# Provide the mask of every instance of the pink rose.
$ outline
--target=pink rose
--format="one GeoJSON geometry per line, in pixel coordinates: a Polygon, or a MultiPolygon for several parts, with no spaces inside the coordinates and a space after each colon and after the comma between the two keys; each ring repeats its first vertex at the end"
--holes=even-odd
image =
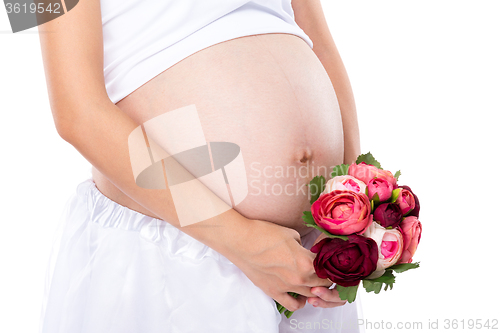
{"type": "Polygon", "coordinates": [[[416,202],[414,196],[412,192],[404,188],[400,188],[400,192],[396,202],[400,207],[403,214],[404,215],[406,215],[416,207],[416,202]]]}
{"type": "Polygon", "coordinates": [[[323,193],[329,193],[335,190],[348,190],[353,191],[359,193],[365,193],[366,184],[360,180],[348,175],[338,176],[334,177],[327,182],[324,189],[323,193]]]}
{"type": "Polygon", "coordinates": [[[350,165],[348,172],[349,175],[361,180],[367,185],[373,178],[381,178],[387,180],[395,189],[397,186],[397,182],[393,175],[390,171],[386,170],[379,169],[376,167],[363,162],[359,164],[354,163],[350,165]]]}
{"type": "Polygon", "coordinates": [[[372,200],[376,193],[378,195],[380,202],[383,202],[388,200],[392,197],[393,186],[390,182],[383,178],[375,178],[371,179],[367,186],[369,199],[372,200]]]}
{"type": "Polygon", "coordinates": [[[400,259],[399,258],[398,264],[405,263],[411,263],[414,254],[420,241],[422,227],[421,226],[421,222],[414,216],[405,217],[398,228],[401,230],[403,237],[403,252],[400,259]]]}
{"type": "Polygon", "coordinates": [[[351,191],[334,190],[333,192],[321,194],[319,198],[312,204],[311,211],[313,217],[317,225],[329,232],[336,235],[344,235],[359,234],[363,233],[372,222],[371,207],[368,197],[363,193],[358,193],[351,191]]]}
{"type": "Polygon", "coordinates": [[[385,269],[396,264],[403,253],[404,239],[400,231],[396,229],[386,229],[377,223],[375,222],[368,227],[363,236],[373,239],[377,243],[378,249],[378,254],[377,269],[366,279],[373,279],[379,277],[385,273],[385,269]]]}
{"type": "Polygon", "coordinates": [[[410,211],[409,211],[407,215],[414,216],[418,218],[419,217],[420,205],[419,200],[416,194],[412,191],[410,187],[405,185],[400,186],[398,187],[409,191],[413,196],[415,207],[410,211]]]}

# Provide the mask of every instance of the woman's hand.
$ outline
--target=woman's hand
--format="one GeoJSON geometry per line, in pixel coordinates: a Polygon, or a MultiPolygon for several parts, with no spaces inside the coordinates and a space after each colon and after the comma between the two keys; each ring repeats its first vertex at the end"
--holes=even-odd
{"type": "Polygon", "coordinates": [[[239,236],[238,245],[233,247],[230,260],[237,265],[254,284],[290,311],[296,311],[304,306],[307,298],[316,298],[311,291],[311,287],[319,287],[320,291],[333,284],[328,280],[319,278],[315,273],[313,265],[315,254],[301,246],[300,235],[296,230],[265,221],[255,220],[249,220],[249,227],[243,238],[239,236]],[[289,295],[288,292],[295,292],[301,295],[296,299],[289,295]]]}
{"type": "Polygon", "coordinates": [[[316,307],[329,308],[337,307],[346,304],[347,300],[341,300],[337,291],[336,288],[330,289],[323,287],[315,287],[311,288],[311,292],[318,297],[308,297],[307,302],[316,307]]]}
{"type": "MultiPolygon", "coordinates": [[[[336,288],[331,289],[324,287],[311,287],[311,293],[316,297],[308,297],[307,302],[316,307],[329,308],[340,306],[344,305],[348,300],[341,300],[337,291],[336,288]]],[[[322,232],[316,239],[313,245],[317,243],[323,239],[328,237],[322,232]]]]}

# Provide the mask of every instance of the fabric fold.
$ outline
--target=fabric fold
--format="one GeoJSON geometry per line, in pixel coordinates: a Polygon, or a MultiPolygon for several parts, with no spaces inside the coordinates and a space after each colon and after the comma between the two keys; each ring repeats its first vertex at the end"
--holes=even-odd
{"type": "Polygon", "coordinates": [[[139,232],[141,237],[149,242],[160,243],[173,256],[181,256],[195,260],[201,260],[206,257],[211,257],[217,260],[223,261],[228,264],[232,264],[228,259],[165,221],[148,216],[125,207],[113,201],[102,194],[96,186],[92,179],[88,179],[76,187],[79,196],[86,199],[91,221],[99,225],[104,228],[114,228],[123,230],[139,232]]]}
{"type": "MultiPolygon", "coordinates": [[[[147,216],[120,205],[102,194],[90,178],[77,185],[76,191],[67,202],[61,216],[47,267],[39,333],[66,333],[70,332],[89,333],[185,333],[196,332],[219,333],[223,332],[262,333],[315,332],[298,323],[327,320],[331,322],[352,323],[358,320],[356,303],[337,308],[327,309],[314,308],[308,304],[292,316],[291,321],[277,311],[274,300],[253,284],[239,268],[217,252],[162,220],[147,216]]],[[[309,247],[317,236],[312,233],[303,238],[303,244],[309,247]]],[[[328,330],[328,332],[360,332],[356,328],[328,330]]]]}

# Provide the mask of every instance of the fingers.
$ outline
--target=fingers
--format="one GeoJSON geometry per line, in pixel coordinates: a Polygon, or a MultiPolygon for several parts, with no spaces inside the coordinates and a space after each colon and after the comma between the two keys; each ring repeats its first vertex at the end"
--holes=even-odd
{"type": "Polygon", "coordinates": [[[334,302],[329,302],[325,301],[318,297],[313,297],[315,298],[308,298],[307,301],[309,303],[315,307],[328,308],[330,308],[342,306],[348,301],[334,302]]]}
{"type": "Polygon", "coordinates": [[[331,302],[338,302],[342,301],[339,297],[339,292],[335,289],[330,289],[323,287],[313,287],[315,288],[311,288],[311,293],[320,298],[326,301],[331,302]]]}
{"type": "Polygon", "coordinates": [[[297,294],[305,296],[307,298],[312,297],[316,297],[318,296],[311,292],[311,290],[313,288],[306,286],[292,286],[290,287],[289,287],[288,291],[297,293],[297,294]]]}
{"type": "Polygon", "coordinates": [[[332,284],[331,280],[319,278],[312,267],[312,270],[305,265],[301,267],[300,271],[294,272],[293,276],[289,277],[287,282],[290,283],[290,286],[310,287],[330,287],[332,284]]]}
{"type": "Polygon", "coordinates": [[[315,254],[305,249],[304,256],[296,259],[301,271],[296,273],[305,275],[307,277],[302,281],[301,285],[312,287],[321,286],[328,287],[332,285],[332,282],[326,279],[322,279],[317,276],[313,263],[315,256],[315,254]]]}
{"type": "Polygon", "coordinates": [[[295,298],[287,293],[283,293],[285,294],[280,294],[280,296],[275,298],[275,300],[285,307],[288,310],[293,312],[298,310],[304,307],[306,302],[307,297],[300,295],[295,298]]]}
{"type": "Polygon", "coordinates": [[[328,308],[340,306],[346,304],[347,300],[340,300],[338,292],[336,289],[330,289],[323,287],[315,287],[311,289],[311,293],[318,297],[310,297],[306,300],[312,305],[318,307],[328,308]]]}
{"type": "Polygon", "coordinates": [[[295,239],[300,246],[302,246],[302,240],[299,232],[294,229],[288,228],[287,227],[287,231],[291,233],[293,238],[295,239]]]}
{"type": "MultiPolygon", "coordinates": [[[[294,292],[307,298],[318,298],[326,302],[336,302],[345,304],[345,301],[341,300],[339,297],[338,291],[335,289],[330,290],[328,287],[321,287],[315,286],[312,288],[305,286],[292,286],[288,287],[290,292],[294,292]]],[[[332,282],[328,282],[328,286],[331,286],[332,282]]]]}
{"type": "Polygon", "coordinates": [[[311,287],[325,287],[327,288],[331,286],[332,284],[333,283],[329,280],[327,279],[323,279],[319,278],[314,272],[314,275],[310,277],[310,278],[305,285],[311,287]]]}

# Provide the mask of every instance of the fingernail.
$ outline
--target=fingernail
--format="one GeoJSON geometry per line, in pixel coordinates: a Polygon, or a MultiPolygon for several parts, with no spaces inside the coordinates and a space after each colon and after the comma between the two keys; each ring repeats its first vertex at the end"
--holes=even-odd
{"type": "Polygon", "coordinates": [[[316,307],[318,306],[318,302],[317,301],[313,301],[312,304],[315,308],[316,307]]]}
{"type": "Polygon", "coordinates": [[[311,292],[313,293],[313,294],[317,296],[320,296],[322,294],[320,290],[316,290],[311,292]]]}

